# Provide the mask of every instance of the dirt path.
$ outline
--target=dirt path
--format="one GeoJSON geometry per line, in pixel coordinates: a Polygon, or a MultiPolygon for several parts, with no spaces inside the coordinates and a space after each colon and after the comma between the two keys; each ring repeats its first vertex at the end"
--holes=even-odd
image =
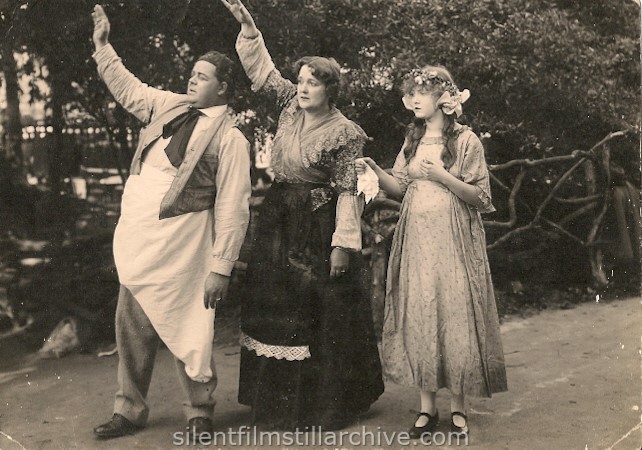
{"type": "MultiPolygon", "coordinates": [[[[471,399],[469,405],[471,434],[469,446],[480,449],[570,449],[587,450],[611,448],[618,450],[639,449],[642,438],[640,427],[640,298],[603,303],[585,304],[570,310],[548,311],[527,319],[510,321],[502,326],[510,391],[487,399],[471,399]]],[[[105,442],[95,441],[90,430],[110,417],[116,382],[117,357],[98,358],[90,355],[74,355],[58,360],[37,361],[10,372],[0,372],[0,449],[173,449],[174,433],[182,429],[181,394],[175,379],[174,366],[169,353],[165,350],[160,352],[149,396],[151,411],[148,427],[136,435],[105,442]]],[[[347,430],[364,433],[365,448],[405,448],[404,441],[388,446],[382,433],[405,431],[412,422],[418,403],[416,391],[389,384],[384,395],[360,421],[347,430]]],[[[249,409],[236,403],[238,371],[238,347],[228,346],[216,348],[219,378],[218,397],[215,419],[216,430],[237,429],[249,423],[249,409]]],[[[343,443],[325,433],[307,433],[307,439],[326,444],[315,448],[356,448],[356,436],[345,436],[343,443]]],[[[447,432],[449,403],[446,393],[442,391],[437,399],[443,422],[437,430],[447,432]]],[[[237,448],[248,448],[246,438],[235,437],[243,443],[237,448]]],[[[232,447],[228,444],[206,448],[232,447]]]]}

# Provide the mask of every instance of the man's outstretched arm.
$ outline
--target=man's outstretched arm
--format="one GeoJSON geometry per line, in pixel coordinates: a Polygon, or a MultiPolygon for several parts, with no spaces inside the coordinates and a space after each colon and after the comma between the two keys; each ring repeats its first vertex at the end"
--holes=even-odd
{"type": "Polygon", "coordinates": [[[92,14],[94,24],[93,39],[95,47],[95,52],[93,56],[97,64],[99,74],[116,100],[129,112],[145,123],[149,122],[153,114],[163,108],[167,101],[180,96],[181,95],[153,88],[142,82],[125,67],[113,48],[109,43],[110,23],[101,5],[96,5],[92,14]]]}

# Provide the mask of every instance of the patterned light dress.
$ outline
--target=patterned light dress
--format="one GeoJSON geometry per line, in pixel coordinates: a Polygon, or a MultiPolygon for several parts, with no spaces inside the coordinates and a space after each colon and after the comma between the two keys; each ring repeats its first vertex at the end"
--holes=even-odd
{"type": "Polygon", "coordinates": [[[418,147],[416,155],[407,164],[402,149],[392,171],[405,194],[398,224],[395,234],[389,263],[383,336],[383,361],[386,378],[398,384],[420,387],[424,391],[436,391],[440,388],[448,388],[454,393],[489,397],[491,393],[505,391],[507,386],[498,319],[485,246],[485,238],[480,213],[493,211],[490,195],[488,176],[482,144],[474,133],[458,124],[456,141],[457,157],[449,173],[477,187],[483,205],[478,209],[465,203],[442,184],[422,178],[419,166],[423,159],[442,165],[441,156],[446,142],[444,138],[424,138],[418,147]]]}

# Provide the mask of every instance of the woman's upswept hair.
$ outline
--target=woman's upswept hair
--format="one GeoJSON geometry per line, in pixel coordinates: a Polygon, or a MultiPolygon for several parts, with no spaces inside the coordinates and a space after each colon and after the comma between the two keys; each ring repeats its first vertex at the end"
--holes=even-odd
{"type": "Polygon", "coordinates": [[[319,80],[325,85],[329,98],[330,105],[334,105],[339,94],[341,77],[341,70],[340,66],[334,58],[329,58],[318,56],[304,56],[294,63],[295,74],[298,75],[302,66],[308,66],[313,76],[319,80]]]}
{"type": "MultiPolygon", "coordinates": [[[[454,164],[456,157],[456,150],[455,143],[456,133],[454,129],[455,123],[454,115],[444,114],[444,126],[442,132],[444,136],[447,140],[445,148],[441,156],[447,170],[454,164]]],[[[404,153],[407,163],[416,154],[417,148],[426,130],[426,122],[422,119],[415,118],[411,124],[407,127],[406,135],[407,143],[404,149],[404,153]]],[[[422,92],[430,93],[436,102],[446,90],[445,83],[429,83],[423,82],[419,85],[413,77],[407,77],[402,84],[402,91],[404,95],[408,95],[419,88],[422,92]]],[[[452,76],[448,70],[442,66],[436,66],[428,65],[422,67],[421,72],[433,72],[437,74],[437,79],[442,79],[453,85],[455,84],[452,76]]]]}

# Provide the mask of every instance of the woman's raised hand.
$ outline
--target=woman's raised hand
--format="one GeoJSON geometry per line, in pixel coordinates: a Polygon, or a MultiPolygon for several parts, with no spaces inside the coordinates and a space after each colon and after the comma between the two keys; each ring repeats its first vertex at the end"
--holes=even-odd
{"type": "Polygon", "coordinates": [[[251,18],[250,14],[240,0],[220,0],[232,14],[239,23],[241,24],[247,21],[249,16],[250,20],[251,18]]]}
{"type": "Polygon", "coordinates": [[[247,9],[240,0],[221,0],[225,7],[231,12],[234,17],[241,25],[243,35],[248,38],[253,38],[258,34],[258,30],[255,25],[254,20],[247,9]]]}

